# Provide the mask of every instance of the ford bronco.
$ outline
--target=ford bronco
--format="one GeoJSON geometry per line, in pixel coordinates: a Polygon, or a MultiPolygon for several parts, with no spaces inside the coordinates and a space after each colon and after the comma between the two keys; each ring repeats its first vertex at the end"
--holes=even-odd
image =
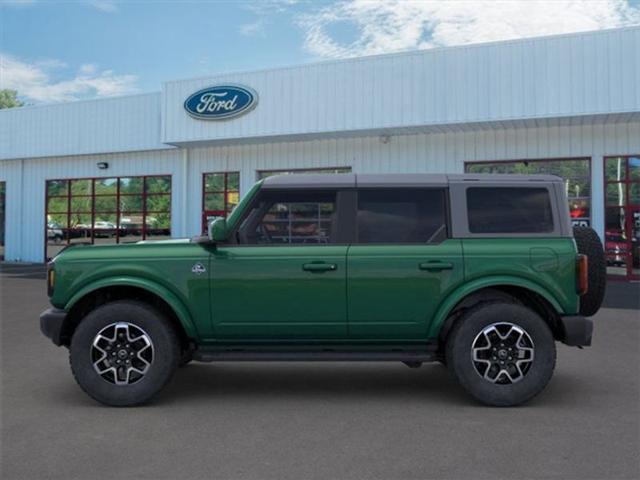
{"type": "Polygon", "coordinates": [[[41,331],[56,344],[69,348],[71,369],[80,387],[94,399],[112,406],[131,406],[149,401],[170,379],[179,366],[190,361],[399,361],[413,368],[436,360],[446,365],[460,385],[480,402],[499,407],[523,403],[542,391],[551,378],[556,362],[556,341],[579,347],[591,345],[592,320],[601,304],[605,286],[605,260],[601,241],[591,228],[571,226],[563,180],[553,176],[484,175],[392,175],[277,175],[257,182],[227,219],[219,218],[210,223],[208,235],[191,239],[67,248],[48,264],[48,293],[53,307],[40,316],[41,331]]]}

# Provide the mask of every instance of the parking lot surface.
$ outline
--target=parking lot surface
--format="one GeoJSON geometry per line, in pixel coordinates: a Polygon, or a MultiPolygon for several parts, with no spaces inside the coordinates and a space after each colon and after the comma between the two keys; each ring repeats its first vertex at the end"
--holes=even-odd
{"type": "MultiPolygon", "coordinates": [[[[38,314],[48,306],[41,270],[3,268],[0,278],[1,304],[1,479],[131,479],[208,479],[217,478],[258,479],[357,478],[376,479],[453,478],[457,479],[512,478],[638,479],[640,470],[640,312],[627,303],[619,303],[623,308],[604,308],[595,318],[594,346],[583,350],[558,345],[558,361],[554,378],[544,392],[526,406],[506,409],[488,408],[475,403],[450,378],[444,366],[428,364],[417,370],[393,363],[279,363],[194,364],[180,370],[154,403],[145,407],[116,409],[99,405],[81,391],[70,374],[66,350],[54,346],[39,333],[38,314]]],[[[629,293],[616,294],[622,298],[638,294],[637,284],[625,287],[629,293]]]]}

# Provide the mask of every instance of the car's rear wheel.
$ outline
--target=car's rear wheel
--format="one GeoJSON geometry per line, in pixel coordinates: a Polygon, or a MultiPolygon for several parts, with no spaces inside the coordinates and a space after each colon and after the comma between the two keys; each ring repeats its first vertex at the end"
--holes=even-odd
{"type": "Polygon", "coordinates": [[[177,367],[181,356],[179,339],[174,329],[166,317],[149,305],[136,301],[117,301],[103,305],[92,311],[82,320],[73,335],[70,347],[70,363],[73,374],[81,388],[93,398],[102,403],[113,406],[131,406],[145,403],[161,390],[170,379],[177,367]]]}
{"type": "Polygon", "coordinates": [[[447,339],[446,348],[447,364],[456,379],[470,394],[482,403],[493,406],[512,406],[526,402],[542,391],[551,378],[555,366],[556,356],[555,342],[551,330],[544,320],[533,311],[522,305],[513,303],[491,302],[478,305],[462,315],[453,328],[447,339]]]}

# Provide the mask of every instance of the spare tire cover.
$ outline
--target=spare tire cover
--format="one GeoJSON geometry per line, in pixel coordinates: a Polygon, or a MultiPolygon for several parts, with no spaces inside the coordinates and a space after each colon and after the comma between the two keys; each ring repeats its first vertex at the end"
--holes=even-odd
{"type": "Polygon", "coordinates": [[[602,242],[596,232],[591,227],[575,226],[573,232],[578,252],[588,257],[588,292],[584,295],[580,297],[580,314],[587,316],[593,316],[599,309],[603,301],[606,288],[606,260],[602,242]]]}

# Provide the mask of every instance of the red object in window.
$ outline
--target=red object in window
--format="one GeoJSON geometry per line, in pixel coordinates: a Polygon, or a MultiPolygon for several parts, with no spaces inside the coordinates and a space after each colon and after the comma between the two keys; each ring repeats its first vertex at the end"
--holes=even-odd
{"type": "Polygon", "coordinates": [[[570,214],[571,218],[579,218],[586,217],[587,213],[586,209],[578,207],[571,207],[570,214]]]}

